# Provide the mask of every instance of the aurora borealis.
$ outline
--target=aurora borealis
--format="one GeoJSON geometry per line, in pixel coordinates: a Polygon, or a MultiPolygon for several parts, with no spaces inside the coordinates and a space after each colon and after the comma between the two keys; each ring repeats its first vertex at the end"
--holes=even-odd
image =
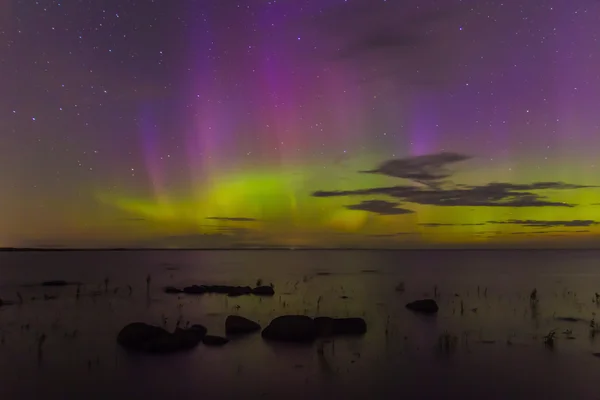
{"type": "Polygon", "coordinates": [[[503,246],[596,247],[600,226],[600,163],[600,1],[535,0],[519,1],[251,0],[80,2],[61,0],[18,1],[0,0],[0,246],[129,247],[232,247],[247,246],[370,247],[503,246]]]}

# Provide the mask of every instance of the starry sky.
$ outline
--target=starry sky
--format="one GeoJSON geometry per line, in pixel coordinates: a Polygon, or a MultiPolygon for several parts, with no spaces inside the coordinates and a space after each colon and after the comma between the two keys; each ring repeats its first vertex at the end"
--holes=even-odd
{"type": "Polygon", "coordinates": [[[0,247],[406,247],[485,246],[598,247],[600,213],[600,19],[600,2],[593,0],[436,0],[125,0],[121,1],[67,0],[0,0],[0,247]]]}

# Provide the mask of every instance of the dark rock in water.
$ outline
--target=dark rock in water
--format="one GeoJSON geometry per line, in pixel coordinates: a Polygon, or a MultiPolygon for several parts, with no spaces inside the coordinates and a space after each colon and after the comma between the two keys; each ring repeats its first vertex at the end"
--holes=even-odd
{"type": "Polygon", "coordinates": [[[188,329],[181,329],[177,328],[175,332],[171,333],[160,327],[154,326],[139,322],[135,322],[127,325],[120,331],[117,337],[117,342],[126,349],[140,352],[151,353],[167,353],[188,350],[198,345],[202,340],[206,333],[206,328],[200,325],[195,325],[188,329]]]}
{"type": "Polygon", "coordinates": [[[317,335],[317,329],[314,321],[311,317],[296,315],[288,315],[275,318],[262,332],[262,337],[267,340],[290,342],[311,342],[315,340],[317,335]]]}
{"type": "Polygon", "coordinates": [[[252,294],[262,296],[272,296],[275,294],[274,289],[270,286],[259,286],[252,289],[252,294]]]}
{"type": "Polygon", "coordinates": [[[230,341],[226,338],[217,336],[209,335],[207,335],[203,337],[202,341],[204,345],[209,346],[222,346],[228,343],[230,341]]]}
{"type": "Polygon", "coordinates": [[[206,288],[203,286],[194,285],[186,287],[181,291],[186,294],[193,294],[198,295],[203,294],[207,292],[206,288]]]}
{"type": "Polygon", "coordinates": [[[253,289],[249,286],[238,286],[216,285],[191,285],[181,289],[169,286],[164,288],[165,293],[174,294],[183,293],[193,295],[201,295],[206,293],[219,294],[225,294],[232,297],[253,294],[257,295],[270,296],[274,295],[274,291],[272,287],[268,286],[261,286],[253,289]]]}
{"type": "Polygon", "coordinates": [[[226,318],[225,326],[226,334],[246,334],[255,332],[260,330],[261,326],[257,323],[253,321],[239,316],[231,315],[226,318]]]}
{"type": "Polygon", "coordinates": [[[584,322],[584,320],[580,318],[572,317],[555,317],[555,320],[565,322],[584,322]]]}
{"type": "Polygon", "coordinates": [[[198,324],[195,324],[188,328],[188,330],[195,332],[195,334],[199,336],[201,338],[200,339],[204,337],[205,336],[207,332],[207,328],[202,325],[198,324]]]}
{"type": "Polygon", "coordinates": [[[337,335],[361,335],[366,333],[367,329],[366,322],[361,318],[342,318],[318,317],[313,320],[314,322],[319,336],[325,337],[337,335]]]}
{"type": "Polygon", "coordinates": [[[438,312],[439,308],[435,300],[431,299],[422,299],[424,300],[419,300],[406,304],[406,308],[412,311],[427,314],[434,314],[438,312]]]}
{"type": "Polygon", "coordinates": [[[117,342],[122,346],[130,350],[143,351],[148,351],[152,345],[166,340],[171,334],[162,328],[143,323],[135,322],[137,323],[132,323],[124,327],[119,333],[117,337],[117,342]]]}
{"type": "Polygon", "coordinates": [[[49,281],[45,281],[41,283],[41,286],[47,286],[56,287],[72,285],[77,284],[73,282],[68,282],[64,280],[51,280],[49,281]]]}
{"type": "Polygon", "coordinates": [[[229,287],[228,290],[228,296],[233,297],[235,297],[252,293],[252,288],[248,286],[242,287],[237,286],[233,287],[229,287]]]}
{"type": "Polygon", "coordinates": [[[0,307],[4,306],[8,306],[16,304],[15,302],[6,300],[0,299],[0,307]]]}
{"type": "Polygon", "coordinates": [[[224,294],[228,294],[233,290],[233,286],[219,285],[205,285],[203,286],[206,290],[206,292],[211,293],[224,294]]]}
{"type": "Polygon", "coordinates": [[[317,335],[321,337],[328,337],[334,335],[334,318],[328,317],[317,317],[313,320],[317,331],[317,335]]]}
{"type": "Polygon", "coordinates": [[[202,341],[206,334],[206,330],[203,326],[202,329],[194,329],[196,328],[186,329],[176,328],[175,332],[171,335],[173,336],[172,340],[177,343],[179,350],[186,350],[191,349],[198,345],[202,341]]]}

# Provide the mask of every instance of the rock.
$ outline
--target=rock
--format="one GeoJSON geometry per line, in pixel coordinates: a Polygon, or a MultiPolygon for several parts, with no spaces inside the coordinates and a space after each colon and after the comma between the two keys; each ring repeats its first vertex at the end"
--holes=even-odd
{"type": "Polygon", "coordinates": [[[267,340],[290,342],[311,342],[315,340],[317,335],[317,329],[314,321],[311,317],[296,315],[288,315],[275,318],[262,332],[262,337],[267,340]]]}
{"type": "Polygon", "coordinates": [[[160,327],[154,326],[139,322],[135,322],[127,325],[120,331],[117,337],[117,341],[120,345],[129,350],[148,353],[167,353],[191,349],[201,342],[206,333],[206,328],[200,325],[195,325],[188,329],[183,329],[177,328],[175,332],[171,333],[160,327]]]}
{"type": "Polygon", "coordinates": [[[186,294],[191,294],[198,295],[203,294],[207,292],[206,288],[203,286],[194,285],[186,287],[181,291],[186,294]]]}
{"type": "Polygon", "coordinates": [[[257,323],[253,321],[239,316],[231,315],[226,318],[225,324],[226,335],[235,334],[246,334],[255,332],[260,330],[261,326],[257,323]]]}
{"type": "Polygon", "coordinates": [[[361,318],[340,318],[318,317],[314,319],[318,335],[322,337],[326,337],[338,335],[361,335],[366,333],[367,329],[366,322],[361,318]]]}
{"type": "Polygon", "coordinates": [[[199,336],[201,340],[207,333],[207,328],[202,325],[198,324],[194,324],[189,328],[187,329],[196,333],[195,334],[199,336]]]}
{"type": "Polygon", "coordinates": [[[274,295],[274,291],[272,287],[268,286],[260,286],[253,289],[249,286],[238,286],[216,285],[191,285],[181,289],[170,286],[164,288],[165,293],[174,294],[183,293],[193,295],[201,295],[206,293],[223,294],[233,297],[252,294],[266,296],[270,296],[274,295]]]}
{"type": "Polygon", "coordinates": [[[15,305],[16,303],[12,301],[0,299],[0,307],[6,306],[15,305]]]}
{"type": "Polygon", "coordinates": [[[563,322],[574,322],[572,323],[579,322],[585,322],[583,319],[575,317],[555,317],[555,320],[563,322]]]}
{"type": "Polygon", "coordinates": [[[128,349],[139,351],[147,351],[152,343],[155,343],[161,341],[171,334],[162,328],[138,322],[134,322],[124,327],[119,333],[117,337],[117,342],[122,346],[128,349]]]}
{"type": "Polygon", "coordinates": [[[312,321],[314,321],[318,336],[323,337],[328,337],[334,335],[334,318],[328,317],[317,317],[312,321]]]}
{"type": "Polygon", "coordinates": [[[206,333],[206,329],[202,330],[196,329],[186,329],[176,328],[175,332],[172,335],[172,340],[177,344],[178,350],[188,350],[193,348],[199,344],[204,338],[206,333]]]}
{"type": "Polygon", "coordinates": [[[273,287],[269,286],[259,286],[252,289],[252,294],[260,296],[273,296],[275,293],[273,287]]]}
{"type": "Polygon", "coordinates": [[[434,314],[438,312],[439,308],[435,300],[431,299],[422,299],[424,300],[419,300],[406,304],[406,308],[412,311],[420,313],[429,314],[434,314]]]}
{"type": "Polygon", "coordinates": [[[237,286],[235,287],[229,287],[228,290],[228,296],[233,297],[235,297],[252,293],[252,288],[248,286],[243,287],[237,286]]]}
{"type": "Polygon", "coordinates": [[[217,336],[209,335],[207,335],[203,337],[202,341],[204,345],[217,347],[218,346],[222,346],[228,343],[230,341],[226,338],[217,336]]]}

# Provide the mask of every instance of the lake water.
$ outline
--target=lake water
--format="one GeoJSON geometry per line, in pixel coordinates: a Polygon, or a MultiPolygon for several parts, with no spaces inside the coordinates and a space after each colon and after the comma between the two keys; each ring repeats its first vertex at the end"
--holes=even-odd
{"type": "Polygon", "coordinates": [[[383,398],[600,399],[597,378],[600,373],[600,359],[591,354],[600,351],[600,333],[595,341],[588,324],[598,310],[594,294],[600,291],[600,252],[584,251],[168,251],[74,252],[0,252],[0,299],[17,301],[19,292],[24,303],[0,307],[0,397],[4,399],[36,398],[97,399],[138,397],[171,399],[214,398],[383,398]],[[232,341],[221,349],[201,346],[190,352],[166,356],[132,356],[116,346],[116,334],[127,322],[142,321],[174,329],[177,319],[205,325],[212,334],[224,335],[224,319],[231,313],[257,320],[263,327],[275,316],[286,314],[363,317],[369,325],[365,337],[342,338],[307,346],[276,345],[263,341],[259,334],[232,341]],[[276,294],[271,299],[248,296],[233,298],[221,295],[181,296],[163,294],[163,285],[209,284],[254,285],[258,279],[275,287],[276,294]],[[404,308],[407,301],[433,296],[437,286],[440,310],[436,317],[417,316],[404,308]],[[80,299],[76,299],[76,287],[46,288],[32,285],[52,278],[84,282],[80,299]],[[454,351],[441,351],[438,346],[440,335],[456,336],[454,351]],[[553,350],[544,345],[543,336],[553,329],[558,333],[553,350]],[[533,309],[528,296],[536,287],[540,304],[533,309]],[[563,322],[555,317],[581,317],[579,322],[563,322]],[[109,291],[92,297],[94,291],[104,292],[104,279],[109,278],[109,291]],[[150,295],[146,294],[146,277],[151,274],[150,295]],[[404,293],[395,289],[403,281],[404,293]],[[47,336],[40,347],[40,335],[47,336]]]}

